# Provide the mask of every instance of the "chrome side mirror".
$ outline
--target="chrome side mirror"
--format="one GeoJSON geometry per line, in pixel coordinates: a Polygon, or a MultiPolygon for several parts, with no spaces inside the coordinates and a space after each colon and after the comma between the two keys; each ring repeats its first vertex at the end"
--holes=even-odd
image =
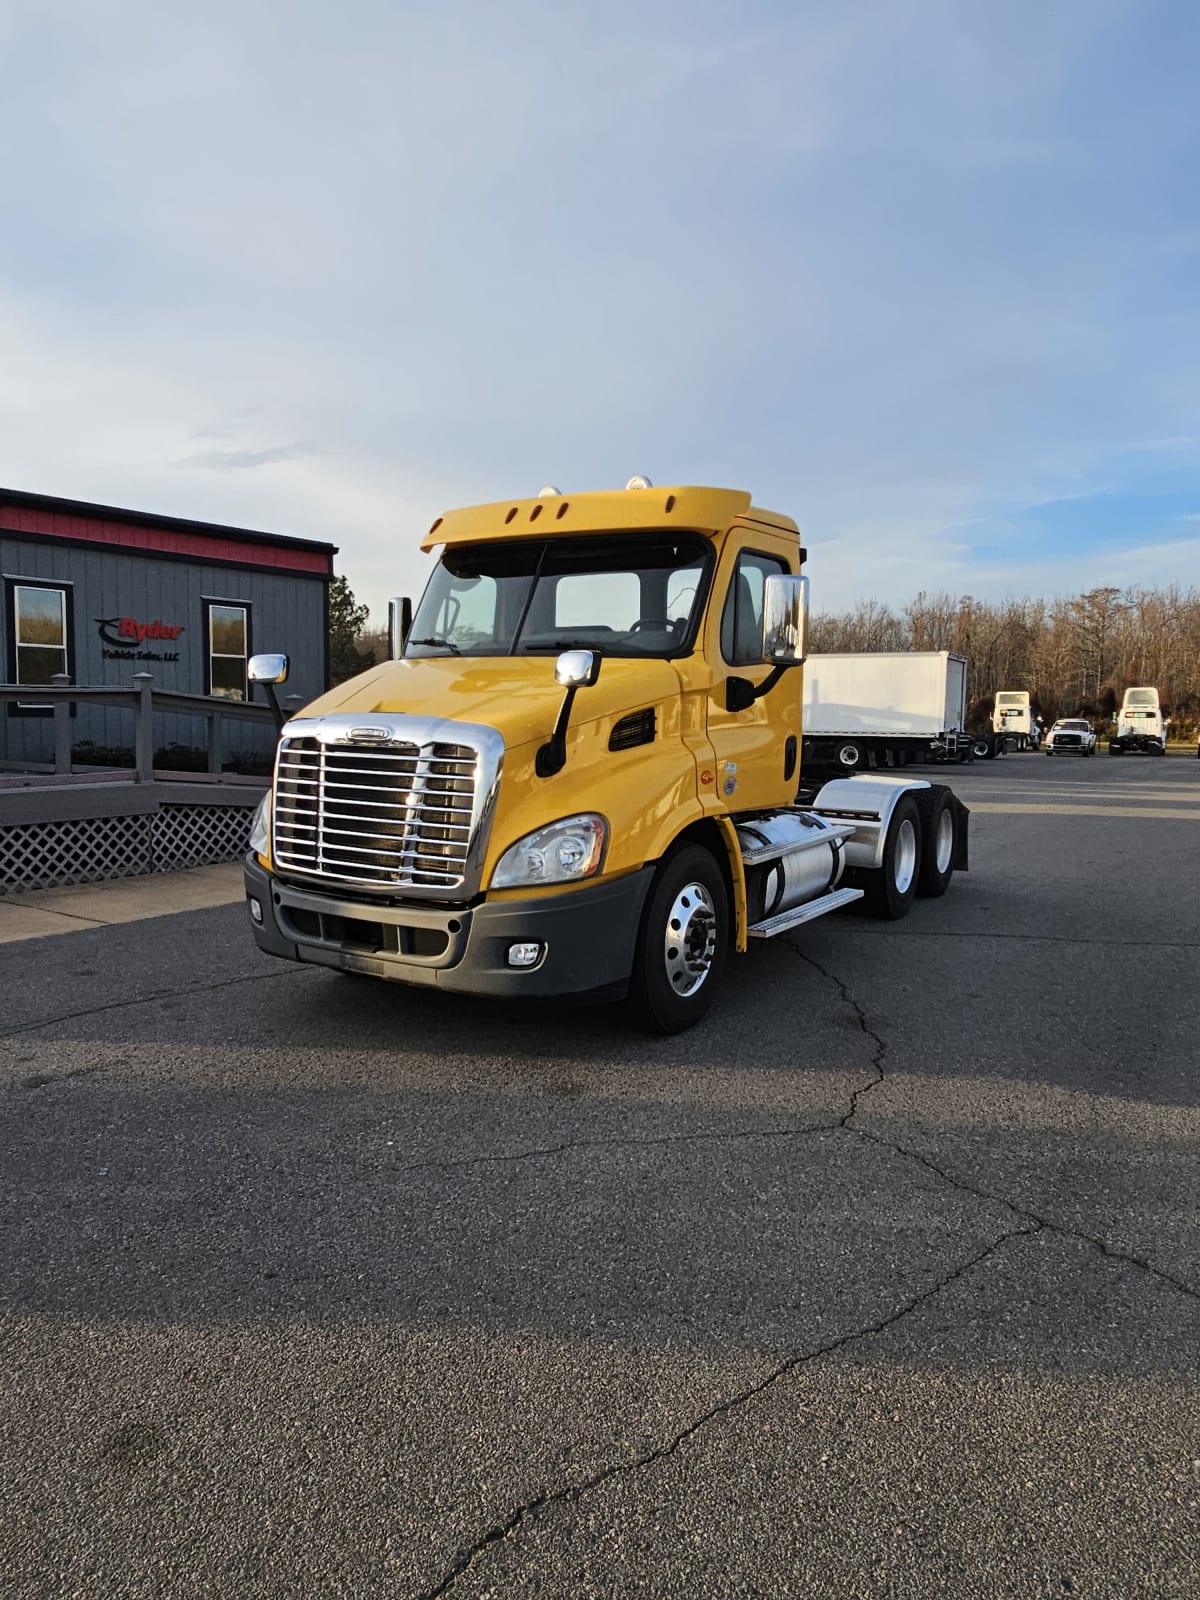
{"type": "Polygon", "coordinates": [[[566,736],[573,702],[578,689],[594,684],[598,677],[602,658],[597,652],[581,649],[564,651],[555,662],[555,681],[566,690],[551,738],[538,749],[535,760],[535,771],[539,777],[549,777],[561,771],[566,759],[566,736]]]}
{"type": "Polygon", "coordinates": [[[809,598],[809,581],[807,577],[790,574],[770,574],[765,577],[763,608],[763,660],[778,666],[800,665],[806,659],[809,598]]]}
{"type": "Polygon", "coordinates": [[[577,688],[594,684],[598,677],[601,658],[592,651],[576,649],[563,652],[556,660],[555,671],[556,682],[562,687],[577,688]]]}
{"type": "Polygon", "coordinates": [[[280,653],[258,654],[251,657],[248,664],[248,677],[250,682],[274,685],[286,682],[288,677],[290,664],[288,655],[280,653]]]}

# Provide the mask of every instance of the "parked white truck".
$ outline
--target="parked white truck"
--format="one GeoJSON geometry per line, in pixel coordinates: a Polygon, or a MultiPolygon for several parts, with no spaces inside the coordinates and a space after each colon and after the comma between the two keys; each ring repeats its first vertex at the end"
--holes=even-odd
{"type": "Polygon", "coordinates": [[[1127,688],[1117,719],[1116,733],[1109,740],[1109,754],[1116,755],[1137,751],[1161,756],[1165,754],[1168,719],[1163,713],[1157,688],[1144,686],[1127,688]]]}
{"type": "Polygon", "coordinates": [[[997,755],[1003,751],[1003,739],[990,733],[972,737],[965,731],[967,659],[947,651],[810,654],[804,680],[803,753],[806,770],[903,767],[914,762],[956,760],[997,755]]]}
{"type": "Polygon", "coordinates": [[[1041,739],[1041,730],[1028,691],[998,691],[995,696],[992,724],[993,731],[1021,750],[1038,747],[1041,739]]]}

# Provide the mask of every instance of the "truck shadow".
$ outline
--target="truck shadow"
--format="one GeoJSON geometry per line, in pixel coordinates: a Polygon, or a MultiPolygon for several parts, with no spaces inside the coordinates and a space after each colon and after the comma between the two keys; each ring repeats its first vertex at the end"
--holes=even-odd
{"type": "MultiPolygon", "coordinates": [[[[1075,1349],[1050,1309],[1064,1263],[1086,1280],[1099,1254],[1080,1236],[1096,1230],[1180,1280],[1200,1281],[1200,1258],[1180,1215],[1194,1169],[1196,1137],[1156,1140],[970,1123],[965,1130],[911,1113],[864,1121],[868,1140],[794,1110],[722,1106],[719,1097],[671,1106],[592,1088],[572,1099],[461,1088],[448,1060],[444,1087],[256,1085],[254,1052],[211,1063],[210,1081],[179,1084],[136,1051],[91,1073],[10,1089],[2,1111],[8,1225],[0,1241],[0,1304],[23,1315],[178,1324],[301,1322],[337,1326],[382,1320],[412,1330],[474,1329],[575,1341],[597,1336],[636,1348],[761,1353],[879,1323],[911,1300],[914,1304],[1005,1237],[1036,1226],[1020,1209],[1051,1211],[1063,1221],[1045,1233],[1038,1268],[1023,1290],[1048,1315],[1042,1333],[993,1357],[1035,1371],[1043,1337],[1055,1368],[1120,1365],[1119,1339],[1102,1359],[1087,1338],[1075,1349]],[[937,1179],[928,1161],[966,1159],[962,1178],[937,1179]]],[[[1144,1269],[1118,1259],[1096,1268],[1097,1294],[1171,1300],[1170,1316],[1195,1321],[1195,1305],[1144,1269]]],[[[1178,1338],[1155,1359],[1180,1374],[1194,1365],[1195,1345],[1178,1338]]]]}

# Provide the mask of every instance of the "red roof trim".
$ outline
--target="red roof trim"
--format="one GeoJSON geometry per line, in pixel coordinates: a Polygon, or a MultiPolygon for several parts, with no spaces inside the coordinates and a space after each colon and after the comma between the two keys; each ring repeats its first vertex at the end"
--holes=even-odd
{"type": "Polygon", "coordinates": [[[334,547],[276,541],[264,542],[247,533],[200,533],[176,526],[158,526],[17,505],[0,499],[0,517],[7,532],[75,540],[129,550],[180,555],[212,563],[233,562],[265,569],[331,575],[334,547]]]}

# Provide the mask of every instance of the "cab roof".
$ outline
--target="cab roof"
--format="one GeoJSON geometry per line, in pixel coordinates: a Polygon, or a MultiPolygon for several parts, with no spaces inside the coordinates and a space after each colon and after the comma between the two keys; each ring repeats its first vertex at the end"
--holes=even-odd
{"type": "Polygon", "coordinates": [[[753,506],[747,491],[701,486],[678,486],[599,491],[577,494],[547,494],[529,499],[507,500],[453,510],[436,519],[423,540],[421,549],[501,538],[537,538],[626,530],[696,530],[713,535],[739,522],[768,527],[798,536],[798,525],[788,517],[753,506]]]}

